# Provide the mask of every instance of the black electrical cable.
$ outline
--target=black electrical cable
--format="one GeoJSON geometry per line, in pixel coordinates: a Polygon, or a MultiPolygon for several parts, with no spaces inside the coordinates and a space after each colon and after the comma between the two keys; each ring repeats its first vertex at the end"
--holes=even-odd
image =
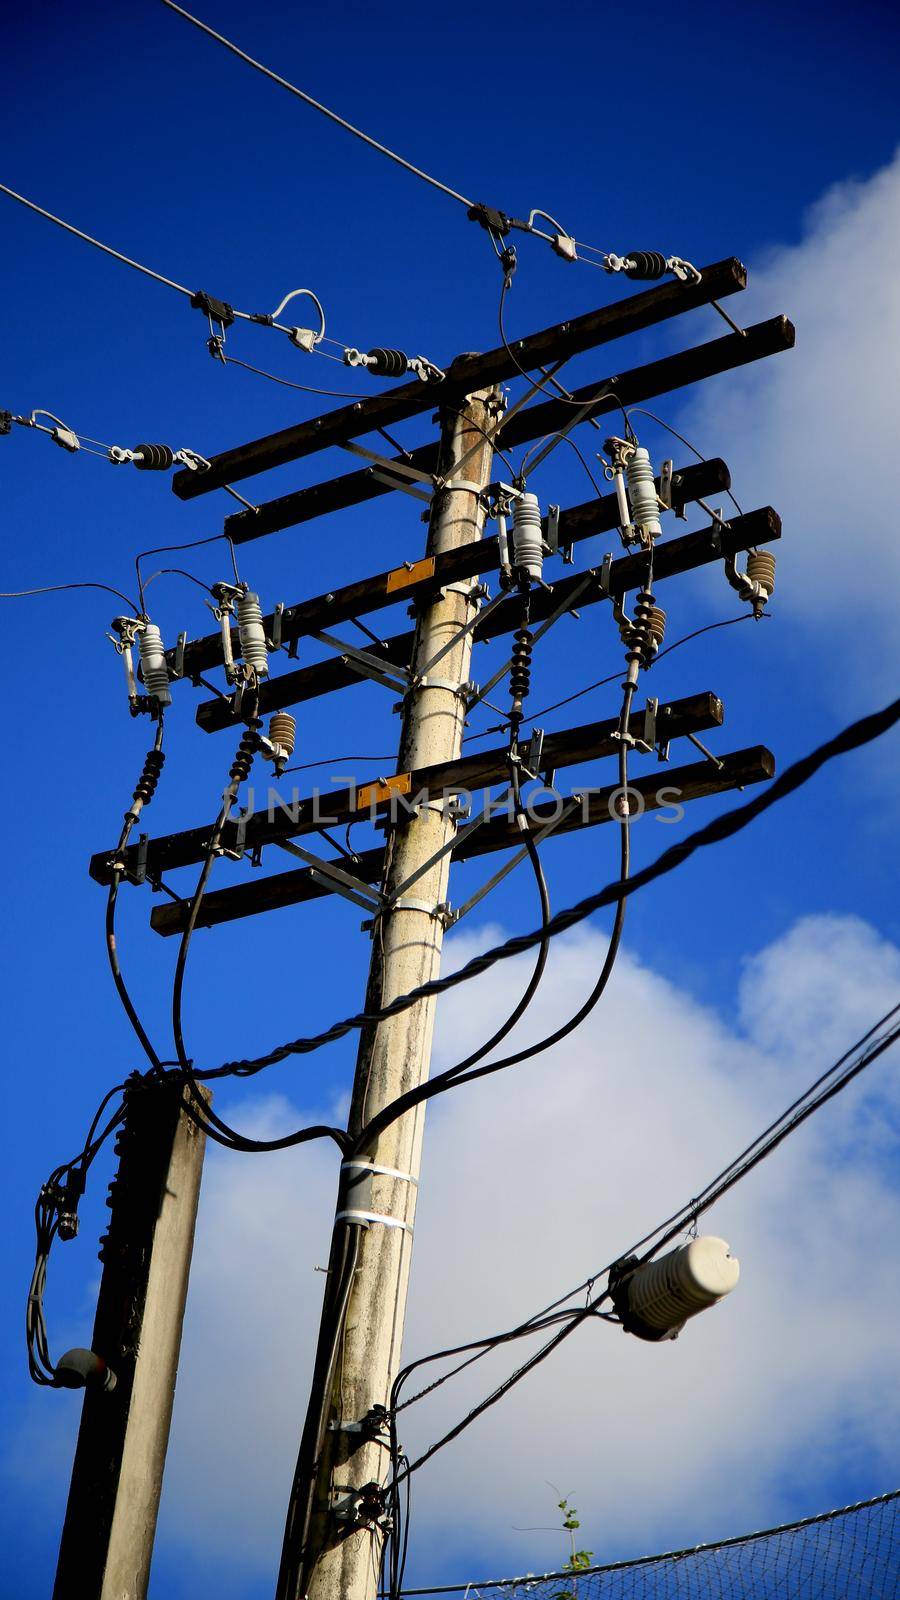
{"type": "Polygon", "coordinates": [[[173,984],[172,1021],[177,1061],[193,1099],[184,1106],[194,1122],[215,1142],[245,1153],[260,1153],[286,1149],[324,1137],[332,1138],[344,1152],[349,1144],[347,1135],[340,1129],[323,1125],[315,1125],[278,1138],[263,1140],[251,1139],[232,1127],[214,1111],[203,1095],[184,1043],[182,1009],[184,980],[189,949],[212,868],[220,847],[222,835],[241,782],[252,759],[255,728],[251,722],[250,729],[243,734],[222,805],[212,829],[200,875],[191,903],[180,943],[173,984]]]}
{"type": "Polygon", "coordinates": [[[275,1600],[287,1600],[304,1593],[303,1570],[315,1491],[316,1467],[322,1448],[346,1319],[359,1253],[360,1225],[350,1222],[343,1222],[335,1261],[333,1253],[326,1284],[326,1297],[311,1386],[311,1396],[305,1419],[289,1500],[275,1600]]]}
{"type": "MultiPolygon", "coordinates": [[[[900,1002],[881,1018],[795,1101],[693,1200],[576,1289],[567,1298],[606,1276],[615,1264],[632,1256],[652,1239],[653,1247],[640,1259],[647,1262],[763,1161],[808,1118],[839,1093],[900,1038],[900,1021],[873,1041],[872,1036],[900,1011],[900,1002]]],[[[412,1473],[500,1398],[559,1345],[578,1326],[594,1314],[609,1295],[608,1288],[573,1312],[566,1326],[407,1468],[412,1473]]],[[[486,1350],[547,1325],[533,1320],[490,1340],[473,1342],[471,1349],[482,1343],[486,1350]]],[[[444,1355],[459,1353],[453,1349],[444,1355]]],[[[425,1357],[419,1365],[433,1358],[425,1357]]]]}
{"type": "MultiPolygon", "coordinates": [[[[551,937],[568,930],[604,907],[615,904],[622,895],[629,896],[676,869],[700,850],[733,837],[771,808],[805,785],[830,761],[864,747],[889,732],[900,719],[900,699],[876,712],[865,715],[796,761],[759,795],[708,823],[668,849],[632,877],[627,885],[614,881],[553,916],[548,931],[551,937]]],[[[370,1012],[359,1012],[343,1018],[317,1034],[292,1040],[259,1057],[228,1062],[196,1074],[199,1079],[208,1080],[228,1076],[250,1076],[295,1054],[306,1054],[362,1028],[404,1011],[421,999],[442,994],[471,980],[501,960],[509,959],[537,945],[543,936],[541,928],[512,937],[469,961],[460,970],[423,984],[370,1012]]]]}
{"type": "MultiPolygon", "coordinates": [[[[629,416],[634,413],[645,415],[685,445],[700,462],[705,463],[709,460],[697,448],[693,443],[667,422],[645,407],[637,406],[629,406],[627,415],[629,416]]],[[[742,508],[730,488],[725,491],[739,515],[743,515],[742,508]]]]}
{"type": "Polygon", "coordinates": [[[181,543],[147,549],[138,553],[135,558],[136,579],[142,604],[144,588],[141,571],[141,563],[151,555],[176,553],[225,541],[228,547],[236,585],[241,582],[237,566],[234,544],[230,534],[224,533],[181,543]]]}
{"type": "MultiPolygon", "coordinates": [[[[771,617],[773,613],[763,612],[758,619],[749,610],[736,616],[713,623],[692,631],[674,642],[654,656],[651,666],[681,646],[706,633],[737,623],[758,620],[771,617]]],[[[599,688],[621,679],[621,671],[589,684],[560,700],[531,713],[535,717],[543,716],[563,707],[599,688]]]]}
{"type": "MultiPolygon", "coordinates": [[[[553,392],[533,376],[519,361],[509,343],[505,328],[504,312],[506,296],[512,283],[508,274],[504,274],[499,303],[498,322],[501,341],[506,352],[517,371],[527,382],[560,403],[582,408],[585,404],[585,400],[575,398],[562,384],[555,382],[555,389],[562,392],[553,392]]],[[[593,405],[606,398],[613,398],[622,413],[627,433],[633,437],[626,411],[614,391],[604,384],[590,401],[593,405]]],[[[562,436],[557,435],[557,444],[562,436]]],[[[586,416],[585,421],[594,420],[586,416]]]]}
{"type": "Polygon", "coordinates": [[[153,573],[144,582],[142,586],[142,599],[147,588],[158,578],[169,575],[179,576],[205,591],[205,593],[214,599],[215,595],[209,585],[195,575],[184,569],[172,567],[159,569],[153,573]]]}
{"type": "Polygon", "coordinates": [[[24,591],[0,592],[0,599],[30,597],[59,592],[88,589],[95,589],[108,593],[125,602],[135,616],[143,615],[133,600],[117,589],[104,583],[87,581],[42,586],[24,591]]]}
{"type": "Polygon", "coordinates": [[[362,400],[370,397],[360,392],[338,391],[306,385],[269,372],[245,361],[222,353],[223,364],[240,367],[284,387],[319,396],[362,400]]]}
{"type": "MultiPolygon", "coordinates": [[[[595,1008],[606,989],[618,955],[624,925],[630,864],[630,824],[626,812],[620,822],[620,885],[623,891],[617,901],[612,931],[600,974],[586,999],[571,1017],[543,1039],[499,1060],[470,1069],[468,1060],[437,1075],[393,1100],[360,1131],[355,1147],[356,1152],[368,1147],[392,1122],[415,1106],[461,1085],[529,1060],[551,1048],[575,1031],[595,1008]]],[[[627,754],[631,705],[636,685],[630,681],[625,685],[619,727],[618,766],[623,803],[627,803],[627,754]]],[[[474,1057],[479,1060],[494,1045],[492,1041],[474,1057]]],[[[505,1024],[500,1037],[511,1030],[505,1024]]],[[[543,975],[543,964],[538,979],[543,975]]]]}
{"type": "Polygon", "coordinates": [[[136,1011],[122,973],[118,955],[115,926],[118,895],[124,871],[124,851],[144,805],[151,799],[162,764],[162,748],[164,727],[163,712],[160,708],[154,743],[130,808],[126,813],[122,830],[114,856],[106,909],[105,928],[106,946],[111,972],[120,999],[131,1024],[152,1067],[156,1070],[161,1070],[161,1061],[136,1011]],[[141,792],[147,774],[150,789],[149,796],[141,792]]]}

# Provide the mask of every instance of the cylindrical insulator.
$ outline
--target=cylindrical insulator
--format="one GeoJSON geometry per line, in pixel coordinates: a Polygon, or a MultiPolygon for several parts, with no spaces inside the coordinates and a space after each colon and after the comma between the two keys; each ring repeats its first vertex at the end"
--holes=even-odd
{"type": "Polygon", "coordinates": [[[229,775],[232,782],[242,782],[246,780],[252,767],[253,760],[259,746],[259,736],[255,729],[247,729],[243,734],[230,769],[229,775]]]}
{"type": "Polygon", "coordinates": [[[268,736],[271,742],[280,746],[285,750],[289,757],[294,753],[296,738],[296,719],[288,712],[277,712],[271,717],[268,732],[268,736]]]}
{"type": "Polygon", "coordinates": [[[138,646],[143,679],[148,694],[156,699],[161,706],[170,705],[169,676],[161,633],[157,625],[147,622],[138,632],[138,646]]]}
{"type": "Polygon", "coordinates": [[[513,542],[515,566],[523,570],[534,580],[541,580],[543,565],[543,538],[540,508],[537,496],[532,493],[523,493],[513,503],[513,542]]]}
{"type": "Polygon", "coordinates": [[[141,458],[133,461],[134,466],[140,470],[167,470],[174,464],[174,453],[168,445],[146,444],[135,445],[133,453],[141,458]]]}
{"type": "Polygon", "coordinates": [[[403,351],[376,347],[367,352],[368,361],[367,363],[368,371],[374,375],[390,377],[404,376],[409,369],[409,360],[403,351]]]}
{"type": "Polygon", "coordinates": [[[748,557],[747,564],[747,574],[750,579],[759,583],[769,597],[775,590],[775,556],[771,552],[763,550],[751,552],[748,557]]]}
{"type": "Polygon", "coordinates": [[[646,1263],[637,1269],[627,1284],[627,1313],[650,1329],[664,1333],[678,1331],[687,1319],[718,1302],[734,1289],[739,1279],[739,1261],[731,1255],[728,1243],[721,1238],[706,1236],[691,1241],[655,1261],[646,1263]]]}
{"type": "Polygon", "coordinates": [[[533,644],[533,635],[527,627],[522,625],[515,631],[512,649],[512,662],[510,672],[510,693],[515,700],[523,701],[528,695],[530,690],[530,673],[533,644]]]}
{"type": "Polygon", "coordinates": [[[268,676],[268,655],[266,638],[259,598],[256,593],[249,591],[237,598],[236,607],[242,656],[246,664],[255,670],[257,678],[268,676]]]}
{"type": "Polygon", "coordinates": [[[656,251],[628,251],[628,259],[635,264],[624,268],[625,275],[636,280],[656,280],[663,276],[667,270],[667,264],[666,257],[656,251]]]}
{"type": "Polygon", "coordinates": [[[649,607],[645,617],[644,625],[650,637],[655,641],[658,649],[661,645],[665,636],[666,620],[666,612],[654,605],[649,607]]]}
{"type": "Polygon", "coordinates": [[[643,447],[636,447],[626,462],[625,470],[630,499],[633,524],[645,535],[651,539],[659,536],[661,532],[659,507],[653,470],[648,451],[643,447]]]}
{"type": "Polygon", "coordinates": [[[142,773],[134,790],[133,797],[135,801],[141,800],[144,805],[149,804],[154,795],[165,760],[165,755],[162,750],[152,749],[146,756],[142,773]]]}

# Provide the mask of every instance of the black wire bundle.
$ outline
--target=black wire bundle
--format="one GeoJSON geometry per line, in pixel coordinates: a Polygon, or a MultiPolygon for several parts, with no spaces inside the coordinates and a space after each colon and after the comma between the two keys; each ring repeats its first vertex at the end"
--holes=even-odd
{"type": "MultiPolygon", "coordinates": [[[[639,1262],[650,1261],[777,1149],[780,1144],[900,1039],[899,1001],[798,1097],[733,1160],[692,1199],[604,1267],[556,1301],[516,1327],[423,1357],[403,1368],[393,1385],[389,1422],[394,1471],[387,1491],[393,1501],[401,1484],[498,1401],[548,1356],[579,1326],[592,1317],[617,1320],[600,1309],[611,1293],[608,1285],[595,1295],[593,1291],[598,1282],[608,1280],[611,1269],[649,1245],[639,1262]],[[425,1397],[478,1359],[504,1344],[540,1332],[558,1323],[559,1331],[415,1460],[401,1466],[396,1425],[396,1414],[425,1397]],[[418,1367],[459,1355],[468,1357],[403,1403],[400,1399],[403,1386],[418,1367]],[[586,1292],[585,1304],[566,1309],[565,1303],[586,1292]]],[[[392,1600],[399,1592],[399,1588],[388,1590],[392,1600]]]]}

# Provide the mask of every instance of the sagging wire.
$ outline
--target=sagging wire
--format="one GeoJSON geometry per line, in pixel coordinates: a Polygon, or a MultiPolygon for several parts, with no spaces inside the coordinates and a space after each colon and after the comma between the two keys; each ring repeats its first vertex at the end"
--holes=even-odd
{"type": "MultiPolygon", "coordinates": [[[[893,1022],[900,1010],[898,1002],[815,1081],[707,1185],[684,1206],[555,1303],[511,1330],[422,1358],[398,1374],[395,1394],[418,1366],[471,1351],[475,1360],[506,1342],[541,1330],[556,1320],[565,1321],[561,1331],[516,1370],[448,1432],[399,1473],[395,1473],[393,1487],[426,1462],[508,1392],[523,1377],[548,1356],[577,1327],[596,1314],[610,1295],[609,1283],[597,1296],[592,1292],[597,1283],[609,1278],[614,1269],[650,1245],[638,1262],[647,1263],[775,1151],[778,1146],[817,1111],[834,1098],[900,1038],[900,1022],[893,1022]],[[557,1307],[586,1290],[588,1298],[583,1306],[552,1316],[557,1307]]],[[[452,1376],[458,1368],[439,1379],[407,1403],[424,1396],[452,1376]]]]}
{"type": "Polygon", "coordinates": [[[93,589],[108,593],[121,600],[135,612],[139,613],[140,609],[128,596],[114,587],[101,582],[87,581],[78,581],[67,583],[46,585],[20,591],[0,592],[0,599],[23,598],[76,590],[93,589]]]}
{"type": "Polygon", "coordinates": [[[172,1023],[177,1062],[192,1097],[186,1108],[194,1121],[215,1142],[246,1153],[256,1153],[287,1149],[318,1138],[331,1137],[343,1151],[348,1141],[342,1130],[318,1125],[277,1138],[264,1140],[251,1139],[232,1127],[214,1111],[202,1091],[185,1048],[183,1024],[183,990],[189,949],[199,916],[208,881],[216,858],[223,854],[234,856],[236,852],[223,844],[223,835],[241,786],[248,777],[257,754],[262,754],[275,761],[277,771],[279,767],[278,752],[287,748],[260,734],[261,720],[253,710],[246,717],[247,723],[231,766],[222,804],[212,829],[200,875],[190,906],[177,957],[172,998],[172,1023]]]}
{"type": "MultiPolygon", "coordinates": [[[[641,406],[629,406],[627,414],[629,419],[632,414],[641,414],[647,417],[685,445],[701,463],[706,463],[709,458],[705,457],[693,443],[670,424],[645,407],[641,406]]],[[[739,515],[743,515],[742,507],[729,487],[725,492],[731,501],[739,515]]]]}
{"type": "MultiPolygon", "coordinates": [[[[844,727],[841,731],[794,762],[761,793],[707,823],[661,853],[655,860],[631,875],[627,885],[616,879],[552,916],[547,932],[553,938],[607,907],[670,874],[698,852],[736,836],[759,817],[803,787],[828,764],[883,737],[900,722],[900,698],[844,727]]],[[[346,1016],[316,1034],[291,1040],[256,1058],[233,1060],[195,1074],[202,1082],[228,1076],[250,1077],[296,1054],[308,1054],[351,1033],[376,1024],[409,1008],[420,1000],[436,996],[467,983],[497,963],[533,949],[541,942],[544,930],[536,929],[510,938],[471,959],[458,970],[422,984],[379,1007],[346,1016]]]]}
{"type": "MultiPolygon", "coordinates": [[[[233,538],[225,531],[224,533],[176,544],[146,549],[136,554],[135,561],[136,579],[141,600],[141,609],[144,610],[144,591],[151,580],[143,581],[140,564],[152,555],[176,553],[219,543],[224,540],[227,544],[236,586],[241,584],[233,538]]],[[[206,584],[201,584],[211,596],[213,592],[206,584]]],[[[196,583],[202,580],[194,579],[196,583]]]]}
{"type": "MultiPolygon", "coordinates": [[[[206,317],[208,328],[207,349],[212,357],[223,364],[250,365],[225,354],[226,330],[238,320],[270,328],[286,335],[290,343],[301,352],[321,355],[351,366],[371,366],[375,375],[397,376],[401,373],[379,363],[384,354],[394,358],[393,367],[403,362],[402,372],[412,371],[424,381],[443,379],[444,373],[425,357],[406,357],[402,352],[374,350],[364,355],[350,345],[326,336],[325,312],[321,300],[313,290],[306,288],[293,289],[283,297],[274,313],[249,313],[240,310],[229,302],[204,290],[194,291],[117,250],[61,218],[1,182],[0,191],[23,206],[116,260],[187,297],[191,306],[206,317]],[[314,328],[286,324],[277,320],[287,305],[298,296],[312,300],[318,314],[319,326],[314,328]],[[336,358],[320,348],[323,343],[332,343],[343,352],[336,358]]],[[[276,382],[288,381],[254,367],[248,368],[276,382]]],[[[329,391],[312,389],[311,393],[325,393],[329,391]]],[[[77,449],[77,443],[63,447],[77,449]]],[[[0,432],[3,416],[0,412],[0,432]]]]}
{"type": "Polygon", "coordinates": [[[513,229],[548,242],[556,255],[568,262],[580,261],[612,273],[622,272],[631,279],[656,280],[669,272],[684,282],[700,283],[702,275],[691,263],[678,256],[664,256],[658,252],[634,251],[622,256],[579,241],[541,207],[532,209],[527,219],[513,217],[501,210],[472,200],[399,154],[242,49],[231,40],[172,0],[163,0],[163,4],[247,65],[418,179],[465,207],[469,218],[485,229],[494,240],[502,240],[513,229]],[[538,217],[551,225],[552,233],[536,225],[538,217]],[[578,251],[586,251],[598,261],[582,255],[578,251]]]}

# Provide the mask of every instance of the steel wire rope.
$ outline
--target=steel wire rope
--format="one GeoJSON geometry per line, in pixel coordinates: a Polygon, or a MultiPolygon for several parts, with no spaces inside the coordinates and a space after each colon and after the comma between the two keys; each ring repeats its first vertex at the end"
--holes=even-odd
{"type": "Polygon", "coordinates": [[[457,191],[446,185],[383,144],[241,49],[231,41],[172,0],[161,0],[165,5],[247,64],[284,89],[343,128],[348,132],[411,173],[470,209],[473,203],[457,191]]]}

